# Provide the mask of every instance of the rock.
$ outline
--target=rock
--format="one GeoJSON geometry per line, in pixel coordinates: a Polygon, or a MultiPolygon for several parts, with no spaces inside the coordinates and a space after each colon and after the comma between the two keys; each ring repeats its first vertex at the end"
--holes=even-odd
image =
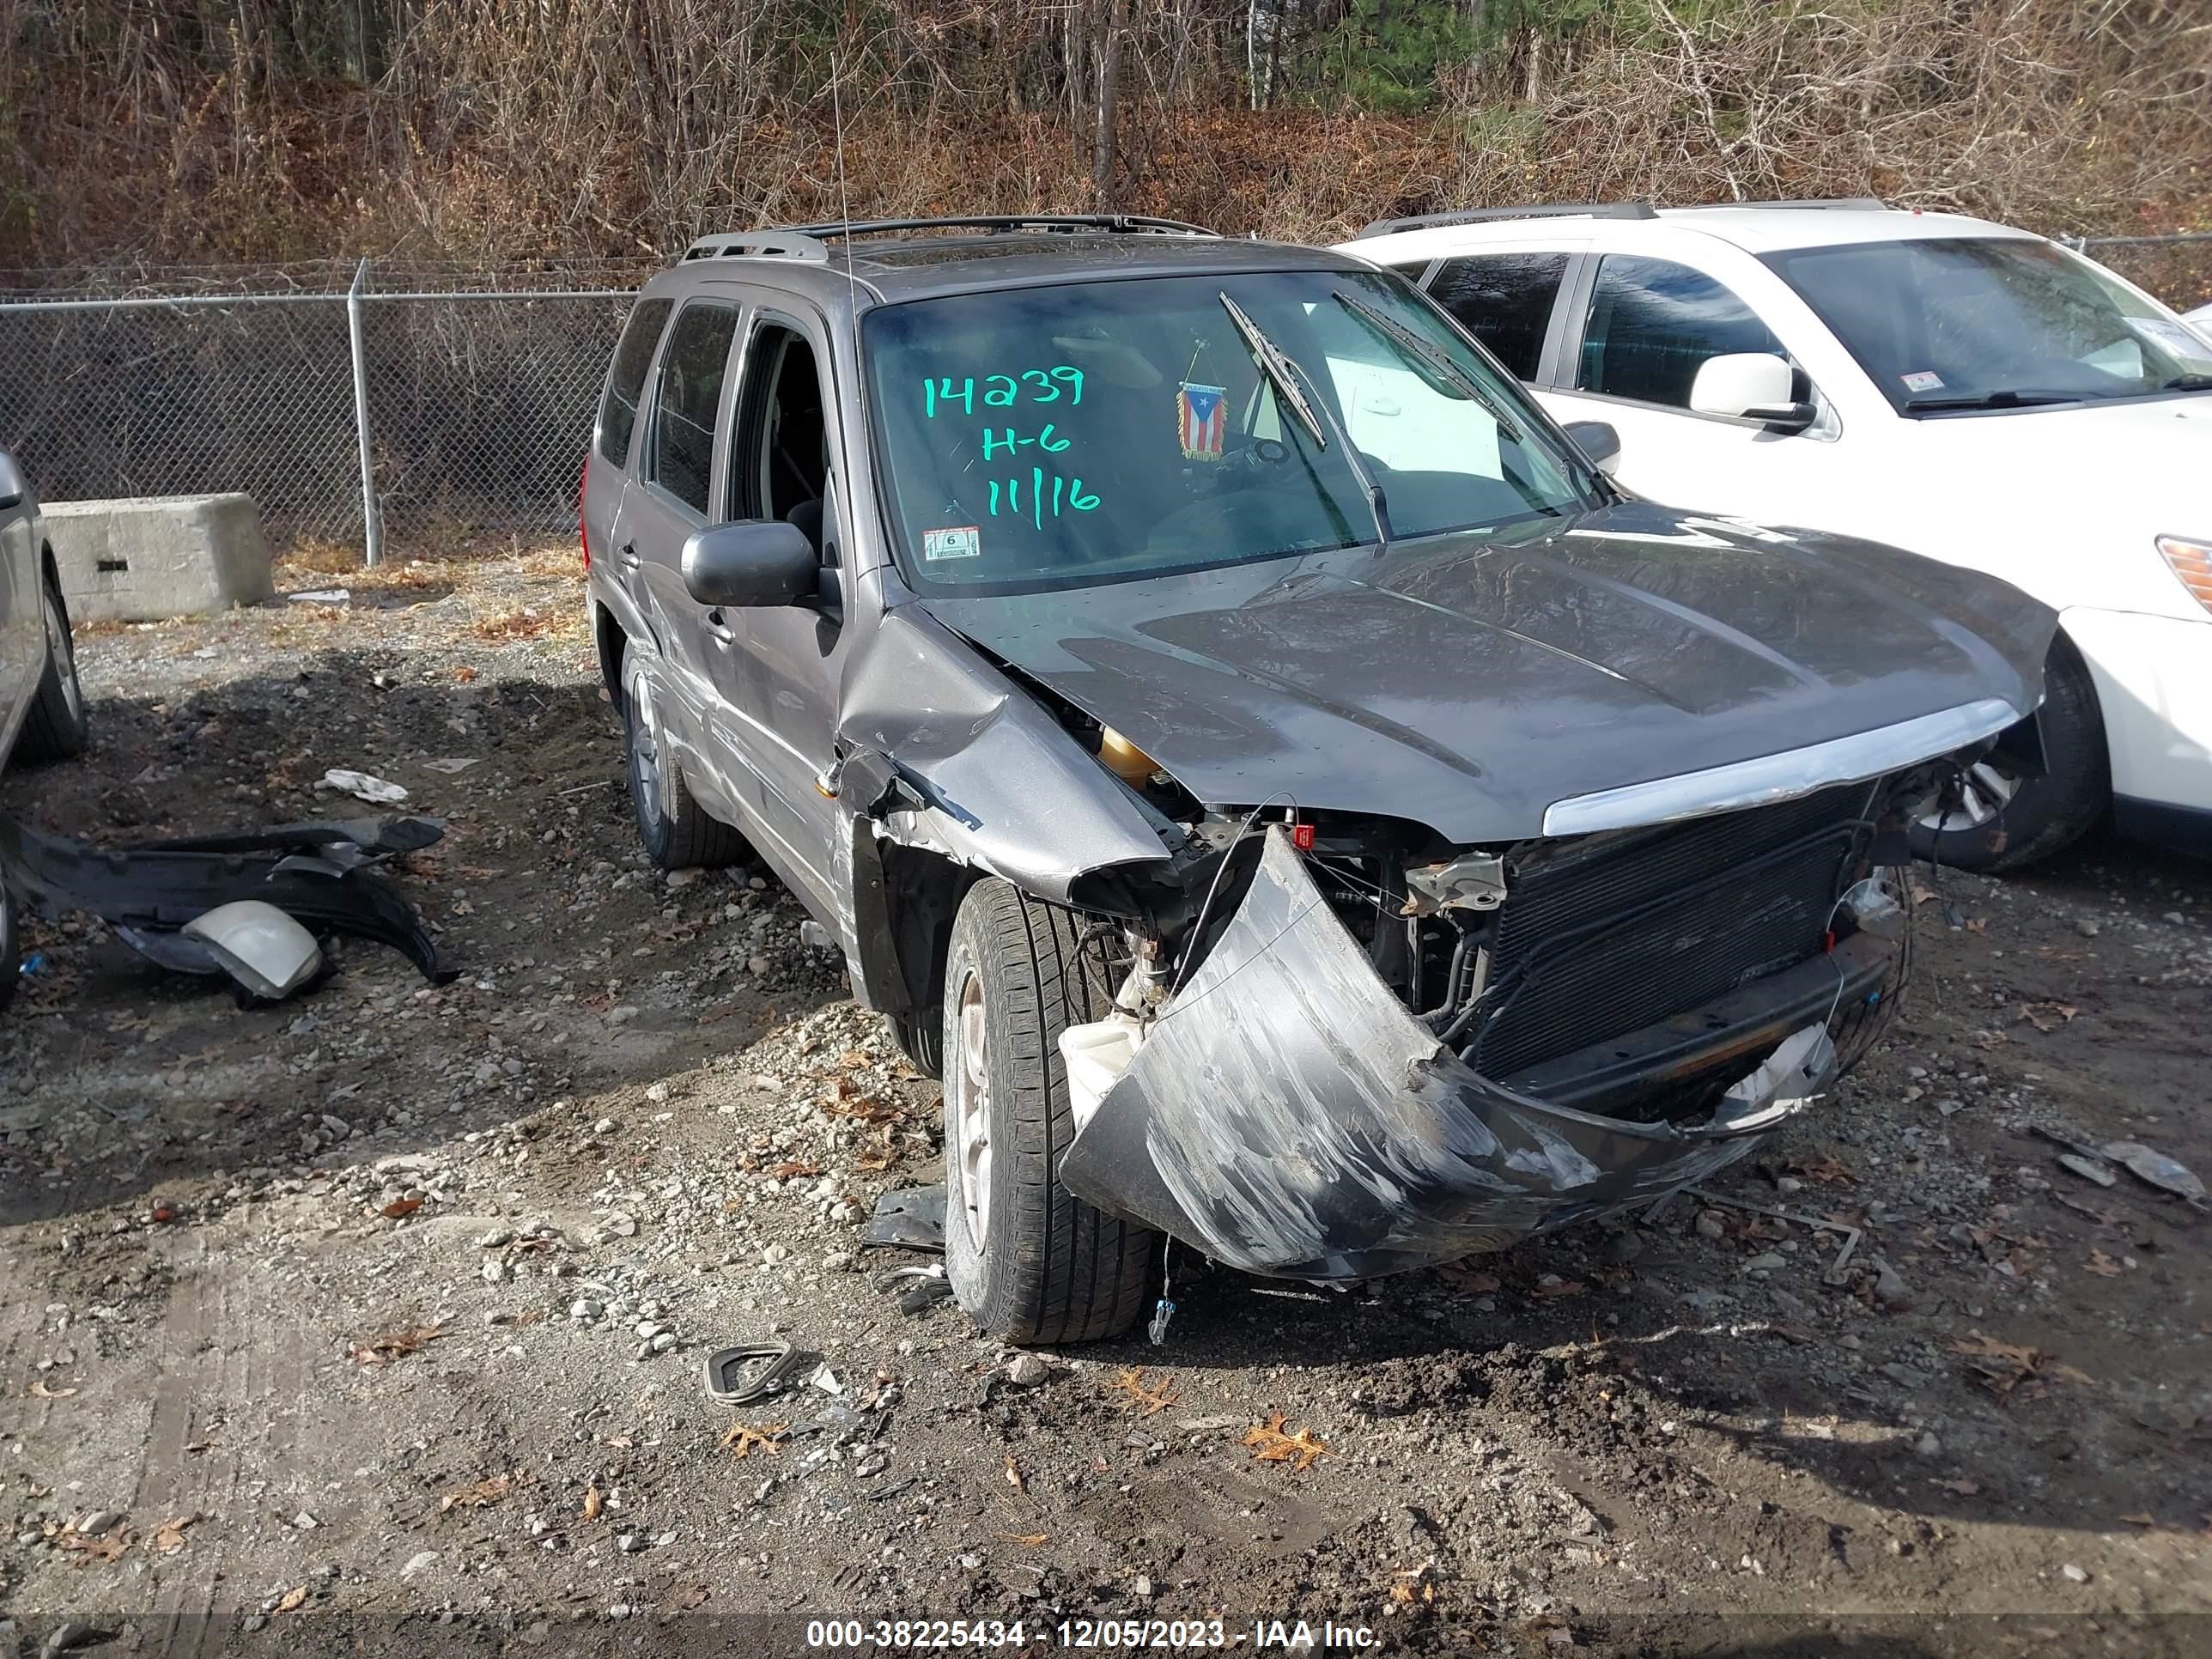
{"type": "Polygon", "coordinates": [[[588,1322],[596,1320],[604,1316],[605,1310],[605,1304],[594,1298],[584,1297],[573,1302],[569,1310],[569,1318],[580,1322],[588,1322]]]}
{"type": "Polygon", "coordinates": [[[1717,1211],[1709,1209],[1700,1212],[1695,1222],[1695,1230],[1698,1236],[1717,1241],[1724,1236],[1725,1229],[1723,1219],[1717,1211]]]}
{"type": "Polygon", "coordinates": [[[410,1557],[399,1571],[402,1579],[410,1578],[433,1565],[438,1559],[436,1551],[425,1549],[410,1557]]]}
{"type": "Polygon", "coordinates": [[[596,1135],[604,1136],[610,1135],[617,1132],[619,1127],[617,1121],[611,1117],[602,1117],[594,1123],[592,1132],[596,1135]]]}
{"type": "Polygon", "coordinates": [[[1771,1272],[1787,1267],[1787,1259],[1778,1253],[1768,1251],[1753,1256],[1744,1262],[1744,1272],[1771,1272]]]}
{"type": "Polygon", "coordinates": [[[2063,1577],[2075,1583],[2085,1583],[2089,1582],[2090,1575],[2087,1571],[2076,1565],[2069,1563],[2063,1565],[2061,1571],[2063,1577]]]}
{"type": "Polygon", "coordinates": [[[1778,1193],[1786,1198],[1796,1194],[1803,1189],[1804,1182],[1799,1178],[1784,1176],[1777,1180],[1778,1193]]]}
{"type": "Polygon", "coordinates": [[[349,1137],[352,1133],[351,1126],[343,1119],[330,1114],[322,1114],[319,1121],[333,1138],[342,1140],[349,1137]]]}
{"type": "Polygon", "coordinates": [[[787,1247],[779,1243],[768,1245],[763,1251],[763,1261],[769,1266],[778,1266],[788,1260],[791,1253],[787,1247]]]}
{"type": "Polygon", "coordinates": [[[1942,1455],[1942,1444],[1939,1437],[1931,1431],[1922,1433],[1914,1443],[1913,1449],[1917,1455],[1927,1458],[1933,1458],[1942,1455]]]}
{"type": "Polygon", "coordinates": [[[642,1534],[633,1531],[619,1534],[617,1540],[617,1549],[623,1553],[636,1553],[646,1547],[646,1540],[642,1534]]]}
{"type": "Polygon", "coordinates": [[[101,1510],[85,1516],[77,1523],[76,1532],[88,1537],[100,1537],[112,1529],[125,1518],[123,1512],[112,1510],[101,1510]]]}
{"type": "Polygon", "coordinates": [[[669,1097],[669,1090],[665,1083],[657,1082],[646,1088],[646,1098],[650,1102],[657,1104],[665,1103],[669,1097]]]}
{"type": "Polygon", "coordinates": [[[635,1327],[635,1334],[641,1339],[649,1340],[662,1333],[662,1328],[659,1322],[650,1318],[639,1320],[635,1327]]]}
{"type": "Polygon", "coordinates": [[[495,1249],[503,1248],[512,1242],[514,1235],[507,1230],[494,1230],[478,1237],[475,1242],[477,1248],[486,1249],[495,1249]]]}
{"type": "Polygon", "coordinates": [[[2084,918],[2075,921],[2075,931],[2081,936],[2086,938],[2095,938],[2101,933],[2101,925],[2094,920],[2084,918]]]}
{"type": "Polygon", "coordinates": [[[1885,1261],[1878,1263],[1875,1288],[1875,1297],[1883,1308],[1891,1311],[1901,1311],[1911,1308],[1913,1301],[1912,1293],[1900,1275],[1885,1261]]]}
{"type": "Polygon", "coordinates": [[[678,1340],[676,1333],[663,1329],[651,1338],[648,1344],[650,1350],[656,1353],[666,1352],[675,1346],[678,1340]]]}
{"type": "Polygon", "coordinates": [[[503,1281],[507,1274],[504,1261],[495,1257],[485,1261],[482,1265],[481,1276],[486,1282],[496,1285],[503,1281]]]}
{"type": "Polygon", "coordinates": [[[1052,1367],[1042,1356],[1024,1352],[1013,1355],[1001,1369],[1001,1376],[1010,1385],[1024,1388],[1033,1387],[1049,1380],[1052,1367]]]}

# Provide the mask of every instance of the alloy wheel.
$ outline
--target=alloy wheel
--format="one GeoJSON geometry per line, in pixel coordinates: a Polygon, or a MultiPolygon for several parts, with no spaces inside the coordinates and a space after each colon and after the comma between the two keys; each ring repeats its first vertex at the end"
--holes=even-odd
{"type": "Polygon", "coordinates": [[[971,970],[963,979],[957,1005],[958,1062],[950,1083],[953,1100],[954,1155],[959,1159],[964,1220],[971,1243],[979,1257],[986,1252],[988,1232],[992,1156],[985,1007],[981,979],[971,970]]]}

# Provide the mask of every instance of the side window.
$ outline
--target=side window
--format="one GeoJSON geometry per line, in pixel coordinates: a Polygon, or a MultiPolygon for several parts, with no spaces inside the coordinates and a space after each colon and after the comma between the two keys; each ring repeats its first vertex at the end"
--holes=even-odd
{"type": "Polygon", "coordinates": [[[654,350],[673,304],[669,300],[643,301],[633,309],[617,344],[599,415],[599,453],[618,466],[626,464],[646,379],[654,350]]]}
{"type": "Polygon", "coordinates": [[[1498,359],[1513,376],[1525,382],[1535,378],[1549,320],[1571,256],[1564,252],[1504,252],[1446,261],[1429,284],[1428,295],[1498,359]]]}
{"type": "Polygon", "coordinates": [[[739,316],[738,307],[726,304],[694,302],[678,313],[662,361],[652,428],[651,476],[654,483],[702,514],[707,512],[720,396],[739,316]]]}
{"type": "Polygon", "coordinates": [[[1780,343],[1741,299],[1713,278],[1680,264],[1643,257],[1605,255],[1599,267],[1586,319],[1576,386],[1581,390],[1676,408],[1686,408],[1697,369],[1710,358],[1724,354],[1762,352],[1787,356],[1780,343]]]}
{"type": "Polygon", "coordinates": [[[829,444],[822,382],[813,348],[805,336],[787,326],[766,321],[759,326],[747,354],[742,404],[730,472],[730,514],[734,518],[783,520],[803,527],[825,557],[835,562],[836,530],[829,517],[829,444]]]}

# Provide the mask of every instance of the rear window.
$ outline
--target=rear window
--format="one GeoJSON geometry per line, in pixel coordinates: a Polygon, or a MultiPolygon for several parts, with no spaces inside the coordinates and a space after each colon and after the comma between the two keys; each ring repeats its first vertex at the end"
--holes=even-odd
{"type": "Polygon", "coordinates": [[[1485,345],[1515,377],[1525,382],[1535,379],[1550,316],[1570,258],[1565,252],[1504,252],[1447,260],[1428,285],[1429,296],[1485,345]]]}
{"type": "Polygon", "coordinates": [[[621,336],[599,415],[599,453],[617,466],[627,462],[643,387],[654,349],[673,303],[668,300],[645,301],[634,308],[621,336]]]}

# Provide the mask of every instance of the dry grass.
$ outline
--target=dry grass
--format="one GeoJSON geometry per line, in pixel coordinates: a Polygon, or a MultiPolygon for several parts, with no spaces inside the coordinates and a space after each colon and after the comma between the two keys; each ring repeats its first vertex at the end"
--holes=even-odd
{"type": "MultiPolygon", "coordinates": [[[[537,259],[662,260],[702,228],[835,216],[839,206],[823,12],[798,0],[571,0],[558,8],[441,0],[411,6],[374,77],[340,75],[343,31],[268,0],[179,0],[180,28],[118,0],[44,0],[40,29],[0,27],[1,178],[0,225],[36,261],[279,260],[363,247],[509,268],[537,259]]],[[[1245,108],[1241,0],[1135,8],[1115,205],[1281,236],[1329,238],[1379,215],[1483,201],[1881,193],[1918,204],[1966,207],[2053,231],[2106,231],[2203,222],[2212,152],[2212,34],[2187,0],[1968,0],[1938,9],[1860,0],[1643,8],[1633,33],[1587,26],[1553,47],[1542,88],[1530,99],[1512,45],[1449,75],[1430,112],[1386,117],[1340,107],[1245,108]]],[[[1088,34],[1059,6],[982,11],[915,0],[848,11],[840,46],[851,204],[856,215],[1088,208],[1088,34]]]]}

